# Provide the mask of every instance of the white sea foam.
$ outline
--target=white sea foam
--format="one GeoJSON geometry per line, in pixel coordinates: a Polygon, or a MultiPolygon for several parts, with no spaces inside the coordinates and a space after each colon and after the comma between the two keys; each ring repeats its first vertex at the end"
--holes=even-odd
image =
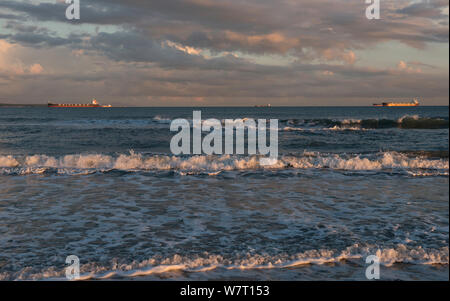
{"type": "Polygon", "coordinates": [[[172,121],[171,119],[162,117],[158,115],[154,117],[153,116],[153,120],[159,123],[168,124],[172,121]]]}
{"type": "Polygon", "coordinates": [[[420,118],[420,116],[418,115],[405,115],[401,117],[396,121],[399,123],[399,124],[403,122],[404,120],[408,119],[415,120],[419,120],[420,118]]]}
{"type": "Polygon", "coordinates": [[[327,128],[319,127],[315,128],[299,127],[286,127],[280,128],[280,131],[288,132],[291,131],[312,132],[323,131],[367,131],[368,129],[363,128],[355,126],[341,126],[335,125],[335,126],[327,128]]]}
{"type": "Polygon", "coordinates": [[[16,167],[20,165],[19,163],[13,156],[9,155],[7,156],[0,156],[0,167],[16,167]]]}
{"type": "Polygon", "coordinates": [[[342,126],[343,125],[354,124],[359,124],[361,123],[361,119],[345,119],[341,121],[342,126]]]}
{"type": "Polygon", "coordinates": [[[284,131],[305,131],[305,129],[304,128],[290,127],[285,127],[281,130],[284,131]]]}
{"type": "Polygon", "coordinates": [[[229,155],[215,156],[200,155],[196,156],[184,157],[161,155],[146,156],[132,151],[130,153],[113,156],[101,154],[83,154],[67,155],[60,157],[55,157],[44,155],[37,155],[22,157],[15,157],[11,155],[0,156],[0,172],[16,174],[42,173],[49,169],[56,169],[58,173],[88,173],[98,171],[107,171],[113,169],[130,171],[143,170],[173,170],[187,172],[205,171],[213,175],[220,171],[260,169],[284,169],[288,168],[303,169],[321,169],[325,168],[336,170],[376,170],[397,169],[417,173],[423,176],[429,174],[436,175],[435,171],[442,173],[448,173],[449,167],[449,159],[433,159],[422,157],[409,157],[403,154],[395,152],[387,152],[363,156],[364,155],[329,154],[306,152],[300,156],[282,156],[275,165],[267,166],[260,165],[258,156],[233,156],[229,155]]]}
{"type": "Polygon", "coordinates": [[[364,131],[368,130],[360,127],[349,126],[343,127],[341,127],[336,125],[330,128],[325,129],[323,130],[338,131],[364,131]]]}
{"type": "MultiPolygon", "coordinates": [[[[293,255],[283,254],[276,255],[246,254],[237,255],[231,258],[221,255],[206,254],[195,256],[176,255],[165,258],[151,258],[143,261],[120,264],[115,262],[108,266],[100,266],[93,263],[86,264],[81,266],[81,280],[96,279],[106,279],[116,277],[132,278],[141,276],[158,275],[174,271],[181,271],[202,273],[221,268],[228,270],[284,269],[306,265],[319,265],[329,263],[339,263],[343,264],[347,261],[351,261],[356,264],[364,265],[366,256],[375,255],[380,259],[380,264],[386,267],[390,267],[397,263],[404,263],[420,265],[449,265],[449,250],[447,246],[440,249],[425,249],[421,247],[412,247],[402,244],[389,248],[381,248],[374,246],[362,246],[355,244],[341,251],[328,249],[310,250],[293,255]]],[[[31,273],[31,268],[25,268],[21,271],[16,273],[0,273],[0,280],[22,280],[31,279],[35,280],[54,279],[64,280],[64,270],[57,270],[54,266],[37,273],[31,273]]]]}
{"type": "Polygon", "coordinates": [[[429,172],[431,171],[416,170],[418,171],[407,171],[409,175],[413,176],[414,177],[421,177],[438,176],[436,175],[443,176],[449,176],[449,171],[435,171],[429,172]]]}
{"type": "MultiPolygon", "coordinates": [[[[256,119],[245,117],[246,118],[228,119],[224,119],[218,120],[222,126],[222,127],[229,126],[236,128],[243,125],[246,128],[252,130],[257,130],[258,128],[258,120],[256,119]],[[254,124],[251,122],[253,120],[254,124]]],[[[201,121],[201,126],[204,127],[211,127],[216,125],[216,120],[215,120],[206,119],[201,121]]],[[[192,127],[197,127],[193,125],[193,121],[192,119],[188,119],[188,120],[192,127]]]]}

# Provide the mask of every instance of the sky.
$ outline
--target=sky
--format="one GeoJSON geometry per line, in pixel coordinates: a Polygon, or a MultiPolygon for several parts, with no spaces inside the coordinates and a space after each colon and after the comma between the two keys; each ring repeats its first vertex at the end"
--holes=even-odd
{"type": "Polygon", "coordinates": [[[45,104],[49,101],[65,103],[86,103],[95,97],[101,103],[119,106],[248,106],[267,104],[286,106],[363,106],[386,100],[409,100],[417,96],[423,105],[449,105],[449,1],[380,0],[380,19],[367,19],[365,0],[130,0],[80,0],[80,20],[67,20],[65,0],[0,0],[0,103],[31,104],[45,104]]]}

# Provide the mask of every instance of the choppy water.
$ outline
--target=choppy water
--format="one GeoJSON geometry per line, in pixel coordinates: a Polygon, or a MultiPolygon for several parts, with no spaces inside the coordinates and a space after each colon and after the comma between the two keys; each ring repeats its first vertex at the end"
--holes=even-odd
{"type": "Polygon", "coordinates": [[[0,279],[64,279],[65,257],[74,254],[80,258],[83,278],[142,279],[179,279],[320,280],[365,279],[365,257],[376,254],[381,260],[381,279],[448,280],[449,200],[448,107],[384,108],[347,108],[201,108],[203,119],[252,118],[279,119],[279,162],[270,168],[261,166],[257,157],[239,156],[172,156],[169,147],[172,134],[169,130],[170,119],[179,118],[192,119],[192,108],[122,108],[98,109],[0,108],[0,279]]]}

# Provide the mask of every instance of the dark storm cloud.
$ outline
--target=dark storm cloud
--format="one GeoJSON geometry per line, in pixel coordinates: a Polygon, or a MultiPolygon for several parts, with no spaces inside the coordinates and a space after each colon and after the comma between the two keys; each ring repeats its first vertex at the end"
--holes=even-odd
{"type": "Polygon", "coordinates": [[[442,14],[442,9],[449,5],[449,1],[443,0],[437,0],[433,1],[423,2],[414,3],[403,8],[397,10],[396,13],[412,16],[430,18],[434,18],[441,19],[449,17],[442,14]]]}
{"type": "Polygon", "coordinates": [[[238,70],[243,68],[247,65],[252,65],[247,63],[241,59],[231,56],[207,59],[199,55],[191,55],[182,51],[164,44],[160,42],[148,39],[136,33],[130,32],[117,32],[115,33],[100,33],[91,39],[89,45],[86,49],[96,51],[103,53],[108,57],[116,61],[155,63],[160,66],[166,68],[184,69],[186,68],[199,69],[238,70]]]}
{"type": "Polygon", "coordinates": [[[69,24],[102,24],[125,26],[146,35],[148,39],[155,40],[170,39],[190,46],[207,48],[213,51],[242,51],[248,53],[277,53],[284,54],[290,51],[298,55],[306,48],[314,49],[318,54],[324,50],[336,47],[343,49],[362,48],[366,45],[382,41],[396,40],[417,47],[431,41],[444,43],[448,42],[448,27],[439,27],[427,20],[431,18],[445,17],[440,9],[448,5],[448,1],[440,1],[403,5],[390,1],[391,6],[383,6],[382,14],[384,18],[376,23],[368,21],[365,17],[366,4],[361,1],[307,0],[298,2],[286,1],[239,1],[231,0],[223,1],[201,0],[153,0],[149,1],[133,0],[126,1],[114,0],[82,0],[81,20],[68,22],[64,19],[65,3],[35,3],[6,0],[1,2],[0,6],[43,21],[60,21],[69,24]],[[424,18],[420,21],[395,17],[395,14],[424,18]]]}
{"type": "Polygon", "coordinates": [[[16,21],[10,21],[3,27],[9,30],[14,33],[2,35],[5,38],[15,43],[19,43],[26,46],[37,47],[50,47],[68,45],[78,45],[82,43],[82,39],[85,35],[74,34],[70,34],[66,37],[59,37],[56,33],[52,31],[47,28],[33,25],[26,25],[16,21]]]}
{"type": "MultiPolygon", "coordinates": [[[[128,23],[136,24],[141,22],[145,23],[147,18],[153,18],[159,21],[165,20],[178,22],[183,21],[187,21],[211,26],[215,28],[229,28],[254,27],[256,30],[262,23],[258,20],[263,20],[267,15],[260,12],[260,6],[243,4],[235,5],[233,3],[217,2],[206,0],[173,0],[169,1],[161,0],[152,0],[148,1],[136,0],[123,1],[119,0],[81,0],[82,12],[82,17],[79,23],[103,24],[118,25],[128,23]]],[[[7,8],[14,11],[21,12],[39,20],[46,21],[65,21],[65,11],[68,5],[64,3],[41,3],[35,4],[28,2],[21,2],[9,0],[5,0],[0,3],[0,7],[7,8]]]]}
{"type": "Polygon", "coordinates": [[[49,3],[40,3],[36,5],[29,2],[14,1],[8,0],[4,0],[0,2],[0,7],[2,7],[14,11],[24,13],[28,16],[42,20],[53,20],[64,21],[64,13],[67,6],[61,3],[55,3],[57,4],[49,3]]]}
{"type": "Polygon", "coordinates": [[[51,47],[54,46],[59,46],[64,45],[70,43],[72,43],[72,41],[67,39],[56,37],[51,37],[46,35],[33,33],[16,33],[18,34],[11,35],[8,37],[12,40],[16,42],[21,43],[24,45],[31,46],[43,46],[43,45],[51,47]]]}
{"type": "MultiPolygon", "coordinates": [[[[127,22],[131,22],[143,14],[138,9],[124,5],[110,4],[103,6],[97,4],[96,1],[82,0],[82,11],[83,17],[80,22],[72,21],[75,24],[83,23],[102,24],[122,24],[127,22]]],[[[42,21],[53,21],[66,22],[65,13],[68,5],[64,3],[42,3],[34,4],[30,2],[25,2],[6,0],[2,0],[0,6],[14,11],[22,13],[29,17],[42,21]]]]}
{"type": "Polygon", "coordinates": [[[24,16],[14,15],[16,14],[10,14],[0,13],[0,19],[9,20],[22,20],[22,21],[26,19],[24,16]]]}

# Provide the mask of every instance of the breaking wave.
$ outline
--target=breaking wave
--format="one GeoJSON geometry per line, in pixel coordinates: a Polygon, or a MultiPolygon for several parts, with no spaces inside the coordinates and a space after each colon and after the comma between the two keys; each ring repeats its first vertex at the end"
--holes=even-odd
{"type": "Polygon", "coordinates": [[[206,173],[210,175],[216,175],[222,171],[247,170],[260,170],[267,169],[272,170],[295,169],[322,169],[359,171],[370,170],[398,170],[420,175],[448,175],[449,167],[448,155],[437,158],[423,155],[410,155],[406,153],[390,152],[383,152],[372,154],[331,154],[315,152],[304,152],[300,155],[289,155],[281,156],[275,164],[270,166],[260,165],[260,157],[256,156],[223,155],[211,156],[206,155],[188,156],[145,155],[131,151],[126,154],[109,155],[103,154],[79,154],[56,157],[44,155],[20,156],[0,156],[0,174],[17,175],[50,173],[67,174],[87,174],[97,172],[107,172],[113,170],[138,171],[177,171],[184,174],[206,173]]]}
{"type": "Polygon", "coordinates": [[[328,119],[306,119],[302,120],[298,119],[283,120],[286,124],[285,130],[289,131],[315,128],[332,129],[336,130],[343,129],[357,130],[370,129],[398,128],[405,129],[442,129],[449,128],[449,121],[448,117],[421,117],[417,115],[406,115],[396,120],[386,119],[346,119],[342,120],[328,119]]]}
{"type": "Polygon", "coordinates": [[[153,118],[152,120],[156,122],[166,124],[170,124],[172,120],[168,118],[166,118],[162,117],[158,115],[154,117],[153,118]]]}
{"type": "MultiPolygon", "coordinates": [[[[298,267],[305,265],[318,265],[330,263],[344,263],[350,261],[356,264],[365,265],[364,259],[370,255],[376,255],[383,266],[388,267],[401,263],[420,265],[449,265],[449,250],[447,246],[440,249],[425,249],[421,247],[410,247],[403,244],[399,244],[391,248],[381,248],[374,246],[362,246],[355,244],[341,251],[324,249],[306,251],[293,255],[284,254],[270,255],[253,254],[249,253],[234,255],[231,259],[224,255],[216,255],[205,253],[195,256],[176,255],[169,257],[154,257],[140,262],[134,261],[130,263],[119,263],[115,261],[108,266],[91,263],[85,264],[80,267],[80,280],[118,278],[129,278],[153,275],[161,275],[168,272],[179,271],[194,273],[208,272],[217,269],[224,269],[229,271],[238,270],[279,269],[298,267]]],[[[18,272],[12,273],[5,272],[0,274],[0,280],[64,280],[65,271],[51,267],[43,271],[33,273],[32,268],[25,268],[18,272]]]]}
{"type": "MultiPolygon", "coordinates": [[[[320,119],[289,119],[279,120],[279,128],[285,131],[308,130],[355,130],[396,128],[407,129],[444,129],[449,128],[449,121],[448,117],[421,117],[418,115],[405,115],[395,120],[393,119],[328,119],[324,118],[320,119]]],[[[55,118],[0,118],[0,123],[6,122],[23,123],[28,125],[45,124],[52,126],[87,127],[91,128],[130,127],[154,127],[159,128],[164,127],[168,127],[175,118],[171,118],[159,115],[153,117],[133,119],[87,119],[59,120],[55,118]]],[[[232,124],[237,125],[240,119],[228,119],[219,119],[223,127],[226,120],[232,120],[232,124]]],[[[208,126],[211,121],[207,119],[202,119],[202,126],[208,126]]],[[[252,117],[244,117],[243,121],[250,120],[256,120],[252,117]]],[[[187,118],[192,127],[192,118],[187,118]]]]}
{"type": "MultiPolygon", "coordinates": [[[[285,131],[291,131],[312,129],[331,130],[353,130],[376,129],[390,128],[413,129],[444,129],[449,127],[449,122],[448,117],[421,117],[417,115],[405,115],[396,120],[386,119],[345,119],[341,120],[333,119],[297,119],[279,120],[279,128],[285,131]]],[[[170,124],[171,119],[156,116],[153,117],[153,121],[160,123],[170,124]]],[[[205,126],[209,125],[209,120],[202,120],[202,125],[205,126]]],[[[238,120],[229,119],[233,122],[230,123],[234,125],[240,124],[238,120]]],[[[241,119],[245,121],[249,119],[254,120],[252,117],[246,117],[241,119]]],[[[219,120],[224,127],[226,119],[219,120]]],[[[188,119],[188,120],[192,126],[192,119],[188,119]]]]}

